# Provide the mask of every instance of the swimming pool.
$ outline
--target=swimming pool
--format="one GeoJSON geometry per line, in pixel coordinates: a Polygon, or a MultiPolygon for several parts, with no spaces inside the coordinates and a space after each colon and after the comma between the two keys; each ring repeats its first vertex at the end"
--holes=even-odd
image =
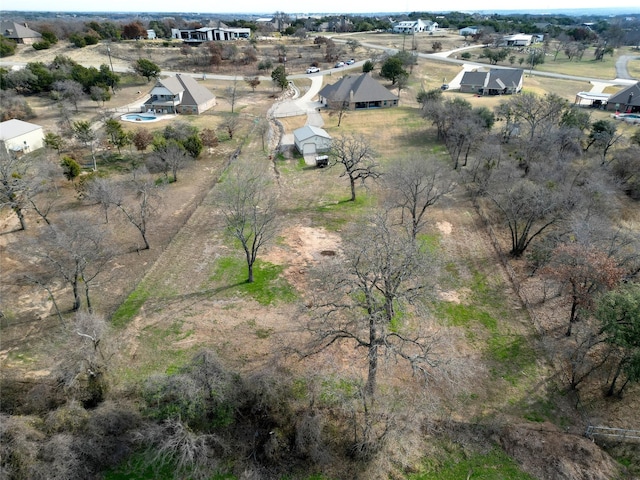
{"type": "Polygon", "coordinates": [[[612,114],[612,117],[618,120],[621,120],[626,122],[627,123],[636,124],[640,124],[640,114],[634,113],[615,113],[617,114],[612,114]]]}
{"type": "Polygon", "coordinates": [[[157,119],[159,118],[152,114],[126,114],[121,117],[123,119],[122,120],[135,122],[138,121],[142,121],[146,122],[159,120],[157,119]]]}

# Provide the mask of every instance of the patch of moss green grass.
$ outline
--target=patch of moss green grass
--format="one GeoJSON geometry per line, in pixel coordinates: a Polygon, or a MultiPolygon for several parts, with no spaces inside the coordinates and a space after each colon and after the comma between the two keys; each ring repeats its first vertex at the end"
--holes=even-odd
{"type": "Polygon", "coordinates": [[[351,201],[343,195],[348,195],[348,184],[345,183],[345,189],[344,194],[334,200],[333,198],[328,198],[311,210],[315,224],[323,227],[330,231],[340,231],[351,221],[355,218],[361,218],[364,213],[374,202],[375,199],[361,191],[357,193],[355,201],[351,201]]]}
{"type": "Polygon", "coordinates": [[[447,302],[441,302],[435,306],[437,314],[451,325],[465,328],[466,335],[469,341],[478,344],[482,343],[486,357],[491,361],[491,371],[495,378],[501,377],[513,385],[517,384],[523,372],[535,365],[535,353],[529,345],[526,337],[512,332],[505,322],[499,322],[497,318],[506,318],[508,313],[498,289],[490,284],[487,278],[479,272],[474,272],[469,287],[471,291],[470,304],[447,302]],[[473,327],[478,324],[482,326],[482,330],[473,327]]]}
{"type": "MultiPolygon", "coordinates": [[[[102,477],[105,480],[175,480],[175,475],[176,465],[169,462],[159,464],[150,462],[145,453],[134,453],[126,462],[119,466],[104,473],[102,477]]],[[[212,474],[207,480],[237,480],[236,476],[229,474],[212,474]]]]}
{"type": "Polygon", "coordinates": [[[175,373],[188,361],[198,347],[195,346],[191,349],[175,349],[167,347],[193,335],[193,329],[183,330],[184,324],[182,320],[176,320],[171,324],[165,327],[160,327],[156,325],[150,325],[141,330],[138,336],[140,353],[139,357],[144,359],[144,363],[133,366],[125,365],[122,372],[118,373],[118,378],[126,382],[135,382],[146,378],[160,369],[164,373],[170,374],[175,373]]]}
{"type": "Polygon", "coordinates": [[[479,453],[467,454],[460,449],[456,449],[435,465],[427,465],[424,472],[407,476],[408,480],[459,480],[469,478],[476,480],[534,480],[534,478],[520,469],[517,463],[499,448],[495,448],[486,454],[479,453]]]}
{"type": "Polygon", "coordinates": [[[141,283],[136,288],[117,309],[112,316],[111,319],[112,324],[116,327],[123,327],[137,315],[141,307],[150,296],[149,290],[141,283]]]}
{"type": "Polygon", "coordinates": [[[244,294],[252,298],[262,305],[270,305],[280,302],[290,303],[297,298],[296,290],[281,276],[284,266],[258,260],[254,263],[254,282],[247,284],[247,265],[243,258],[232,257],[222,257],[215,263],[214,272],[210,279],[219,285],[217,293],[227,292],[231,294],[244,294]]]}

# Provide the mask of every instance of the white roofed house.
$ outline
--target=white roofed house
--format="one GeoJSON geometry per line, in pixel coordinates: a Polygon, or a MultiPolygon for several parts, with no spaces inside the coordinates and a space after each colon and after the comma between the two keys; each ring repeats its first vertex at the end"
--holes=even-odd
{"type": "Polygon", "coordinates": [[[509,47],[517,47],[528,46],[535,42],[533,35],[519,33],[517,34],[510,35],[503,37],[501,45],[509,47]]]}
{"type": "Polygon", "coordinates": [[[170,77],[158,80],[155,86],[150,93],[150,98],[143,104],[143,111],[148,112],[171,114],[200,114],[213,107],[216,103],[215,96],[205,87],[197,83],[195,79],[188,75],[178,74],[174,77],[170,77]]]}
{"type": "Polygon", "coordinates": [[[436,30],[438,26],[437,22],[419,20],[402,21],[393,26],[392,33],[412,34],[422,32],[432,32],[436,30]]]}
{"type": "Polygon", "coordinates": [[[182,40],[185,43],[197,45],[205,42],[214,41],[228,41],[243,38],[248,39],[251,35],[251,28],[235,28],[225,26],[220,22],[218,27],[203,27],[195,29],[183,29],[171,28],[171,38],[182,40]]]}
{"type": "Polygon", "coordinates": [[[11,119],[0,123],[0,146],[5,152],[18,154],[21,153],[28,153],[44,147],[44,132],[41,126],[15,119],[11,119]]]}

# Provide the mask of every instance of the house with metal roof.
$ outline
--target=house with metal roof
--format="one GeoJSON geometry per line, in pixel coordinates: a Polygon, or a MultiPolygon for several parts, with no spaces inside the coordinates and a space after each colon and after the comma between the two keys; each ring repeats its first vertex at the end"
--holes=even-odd
{"type": "Polygon", "coordinates": [[[319,93],[320,101],[325,107],[334,108],[345,108],[350,110],[374,108],[385,108],[396,107],[398,104],[398,97],[390,92],[389,90],[372,78],[369,73],[363,73],[359,75],[347,75],[343,77],[335,83],[322,88],[319,93]]]}
{"type": "Polygon", "coordinates": [[[149,112],[171,114],[200,114],[211,108],[217,103],[214,94],[205,87],[197,82],[192,76],[182,74],[178,74],[174,77],[170,77],[158,80],[156,84],[150,93],[150,98],[143,104],[143,112],[149,112]]]}
{"type": "Polygon", "coordinates": [[[16,119],[11,119],[0,123],[0,148],[7,153],[28,153],[44,147],[44,134],[42,126],[23,121],[16,119]]]}
{"type": "Polygon", "coordinates": [[[493,68],[487,71],[480,70],[465,72],[460,82],[460,92],[465,93],[472,93],[482,95],[493,95],[512,94],[519,93],[523,86],[523,69],[497,68],[493,68]]]}
{"type": "Polygon", "coordinates": [[[640,81],[610,96],[607,102],[607,110],[628,113],[636,113],[640,112],[640,81]]]}
{"type": "Polygon", "coordinates": [[[305,162],[309,165],[317,165],[316,155],[322,153],[328,152],[331,148],[332,138],[324,129],[310,125],[306,125],[293,131],[295,148],[305,157],[305,162]]]}
{"type": "Polygon", "coordinates": [[[28,27],[28,23],[19,23],[11,21],[6,21],[4,20],[0,22],[0,32],[5,38],[13,40],[17,43],[29,45],[42,41],[42,35],[28,27]]]}

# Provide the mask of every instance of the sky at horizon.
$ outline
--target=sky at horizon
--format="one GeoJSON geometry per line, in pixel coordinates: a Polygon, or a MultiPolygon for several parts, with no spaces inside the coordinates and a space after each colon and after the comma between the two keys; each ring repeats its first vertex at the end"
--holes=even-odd
{"type": "MultiPolygon", "coordinates": [[[[346,2],[342,0],[323,0],[319,2],[301,2],[297,0],[246,0],[238,2],[213,2],[209,0],[191,0],[180,5],[171,2],[154,0],[112,0],[108,2],[88,2],[84,0],[58,0],[54,3],[49,0],[21,0],[16,11],[79,12],[146,12],[223,13],[238,13],[271,14],[277,11],[288,13],[355,13],[435,11],[475,11],[526,10],[524,4],[506,0],[490,0],[486,2],[479,2],[475,0],[455,0],[444,2],[436,7],[419,0],[400,0],[396,3],[385,0],[377,0],[346,2]]],[[[592,0],[541,0],[527,6],[537,11],[544,10],[603,8],[618,10],[628,8],[630,13],[640,11],[638,0],[612,0],[608,5],[592,0]]],[[[2,9],[6,11],[9,6],[3,1],[2,9]]]]}

